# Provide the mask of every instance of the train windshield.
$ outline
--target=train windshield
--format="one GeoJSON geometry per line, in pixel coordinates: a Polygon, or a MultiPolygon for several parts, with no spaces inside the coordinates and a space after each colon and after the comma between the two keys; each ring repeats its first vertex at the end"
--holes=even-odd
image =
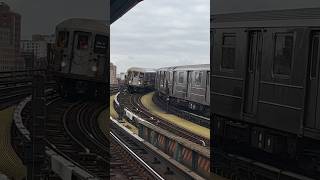
{"type": "Polygon", "coordinates": [[[78,38],[78,42],[77,49],[84,50],[89,48],[89,33],[79,32],[78,38]]]}
{"type": "Polygon", "coordinates": [[[133,77],[138,77],[138,74],[140,73],[136,72],[133,72],[133,77]]]}
{"type": "Polygon", "coordinates": [[[95,39],[94,52],[100,54],[107,54],[108,42],[108,37],[106,36],[100,35],[96,35],[95,39]]]}

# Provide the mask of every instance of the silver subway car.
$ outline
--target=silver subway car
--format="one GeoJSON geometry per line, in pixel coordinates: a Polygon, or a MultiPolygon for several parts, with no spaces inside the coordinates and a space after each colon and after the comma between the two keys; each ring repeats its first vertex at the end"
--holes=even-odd
{"type": "Polygon", "coordinates": [[[128,87],[129,92],[140,92],[144,91],[153,90],[154,88],[156,71],[154,69],[142,68],[132,67],[127,70],[126,82],[128,87]]]}
{"type": "Polygon", "coordinates": [[[109,26],[103,21],[88,19],[69,19],[62,22],[56,26],[56,43],[54,63],[54,71],[60,86],[60,91],[63,96],[73,96],[77,94],[84,94],[96,97],[107,97],[107,87],[109,80],[108,76],[109,46],[109,26]]]}
{"type": "Polygon", "coordinates": [[[192,110],[203,111],[209,114],[210,98],[210,64],[204,64],[202,65],[197,65],[179,66],[173,67],[161,68],[157,70],[156,81],[156,88],[160,96],[169,98],[171,103],[175,103],[187,107],[192,110]]]}

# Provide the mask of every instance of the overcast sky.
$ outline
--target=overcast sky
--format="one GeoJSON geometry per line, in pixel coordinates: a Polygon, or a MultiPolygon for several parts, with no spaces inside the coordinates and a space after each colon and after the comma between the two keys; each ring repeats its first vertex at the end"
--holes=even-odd
{"type": "Polygon", "coordinates": [[[32,34],[50,34],[54,33],[56,25],[60,22],[67,18],[89,18],[105,20],[106,16],[107,0],[0,0],[0,2],[5,2],[10,5],[12,10],[18,13],[22,16],[22,39],[30,39],[32,34]]]}
{"type": "Polygon", "coordinates": [[[111,25],[111,62],[115,63],[118,68],[118,72],[124,72],[129,68],[133,66],[138,67],[144,67],[155,68],[178,65],[199,64],[210,64],[210,57],[209,48],[210,44],[209,36],[210,18],[210,0],[144,0],[137,5],[117,21],[111,25]]]}

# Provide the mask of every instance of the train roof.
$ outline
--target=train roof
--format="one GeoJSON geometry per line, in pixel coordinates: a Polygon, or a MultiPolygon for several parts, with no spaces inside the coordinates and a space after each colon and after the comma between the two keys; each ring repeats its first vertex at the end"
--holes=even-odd
{"type": "Polygon", "coordinates": [[[71,18],[63,21],[57,25],[57,29],[73,29],[86,31],[93,32],[98,32],[105,33],[109,30],[108,29],[106,25],[106,21],[102,20],[89,19],[83,18],[71,18]]]}
{"type": "Polygon", "coordinates": [[[168,71],[181,70],[210,70],[210,64],[200,64],[196,65],[190,65],[178,66],[166,67],[160,68],[156,71],[166,71],[170,70],[168,71]]]}
{"type": "Polygon", "coordinates": [[[213,28],[233,28],[250,27],[254,28],[265,27],[289,27],[306,26],[310,27],[315,26],[320,26],[320,8],[302,8],[298,9],[275,10],[267,11],[245,12],[238,13],[220,14],[212,15],[213,28]]]}
{"type": "Polygon", "coordinates": [[[240,0],[242,1],[236,0],[214,0],[214,3],[211,3],[211,12],[210,10],[211,15],[219,14],[236,13],[250,12],[261,11],[285,10],[293,9],[306,8],[319,8],[320,6],[320,1],[318,0],[292,0],[288,1],[282,0],[240,0]]]}
{"type": "Polygon", "coordinates": [[[154,73],[157,71],[155,69],[149,68],[144,68],[136,67],[132,67],[128,69],[127,72],[131,71],[138,72],[150,73],[154,73]]]}
{"type": "Polygon", "coordinates": [[[143,0],[111,0],[110,3],[110,20],[111,24],[117,20],[131,9],[137,4],[143,0]]]}

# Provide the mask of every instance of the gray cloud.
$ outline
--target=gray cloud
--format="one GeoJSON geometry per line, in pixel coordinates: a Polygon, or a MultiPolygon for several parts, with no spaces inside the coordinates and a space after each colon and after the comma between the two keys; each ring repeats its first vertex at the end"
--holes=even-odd
{"type": "Polygon", "coordinates": [[[118,72],[123,72],[128,68],[133,66],[144,67],[151,67],[155,68],[167,66],[191,64],[197,64],[210,63],[210,55],[209,50],[210,42],[209,38],[210,16],[210,0],[183,0],[144,0],[136,6],[115,23],[111,25],[111,61],[115,63],[118,67],[118,72]]]}

